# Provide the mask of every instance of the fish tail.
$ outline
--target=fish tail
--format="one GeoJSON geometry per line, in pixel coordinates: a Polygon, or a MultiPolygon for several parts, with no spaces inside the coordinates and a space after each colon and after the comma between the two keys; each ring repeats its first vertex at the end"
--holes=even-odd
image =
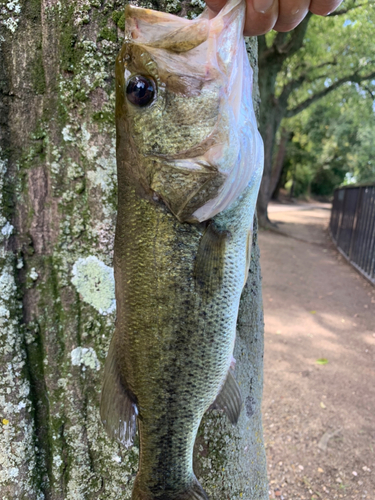
{"type": "Polygon", "coordinates": [[[196,483],[190,488],[182,494],[175,498],[170,500],[208,500],[208,497],[206,493],[198,481],[196,481],[196,483]]]}
{"type": "Polygon", "coordinates": [[[174,492],[170,491],[161,492],[157,494],[152,493],[143,491],[136,479],[132,494],[132,500],[209,500],[207,495],[198,481],[196,479],[193,483],[188,489],[183,492],[179,491],[174,492]]]}

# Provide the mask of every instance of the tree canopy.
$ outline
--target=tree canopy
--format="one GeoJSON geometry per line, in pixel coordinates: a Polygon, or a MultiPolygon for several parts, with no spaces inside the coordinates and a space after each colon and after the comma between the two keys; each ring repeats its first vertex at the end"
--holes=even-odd
{"type": "Polygon", "coordinates": [[[310,193],[316,195],[327,196],[331,195],[334,189],[342,183],[369,183],[375,181],[375,119],[372,96],[356,84],[348,82],[331,95],[324,98],[291,119],[284,120],[283,128],[291,132],[292,137],[287,147],[283,165],[283,176],[282,185],[286,182],[293,183],[293,195],[297,195],[310,193]]]}
{"type": "MultiPolygon", "coordinates": [[[[375,4],[371,1],[360,1],[346,0],[341,7],[327,18],[309,15],[305,19],[296,29],[289,33],[270,33],[259,38],[261,113],[260,128],[265,144],[265,172],[258,205],[261,223],[267,222],[266,207],[271,195],[270,183],[276,135],[283,119],[296,117],[318,101],[327,107],[336,99],[340,99],[339,89],[344,85],[348,90],[352,85],[359,97],[352,96],[347,103],[343,102],[345,113],[351,113],[350,106],[357,106],[362,93],[367,93],[366,104],[373,113],[372,103],[375,90],[375,57],[373,53],[373,34],[375,30],[375,4]]],[[[319,122],[323,108],[314,117],[319,122]]],[[[357,123],[353,118],[353,127],[357,123]]],[[[292,126],[296,126],[296,122],[291,122],[292,126]]]]}
{"type": "Polygon", "coordinates": [[[289,58],[277,80],[277,96],[282,99],[288,98],[286,117],[294,116],[322,97],[329,94],[347,81],[362,84],[375,90],[375,80],[375,59],[373,47],[373,41],[375,26],[375,3],[371,2],[360,3],[351,1],[346,3],[344,7],[327,18],[312,16],[306,20],[308,27],[301,48],[289,58]]]}

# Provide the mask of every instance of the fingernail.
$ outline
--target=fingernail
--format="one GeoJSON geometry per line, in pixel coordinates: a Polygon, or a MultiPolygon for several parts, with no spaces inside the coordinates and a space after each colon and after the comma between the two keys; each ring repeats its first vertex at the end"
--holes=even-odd
{"type": "Polygon", "coordinates": [[[255,11],[260,13],[265,14],[272,6],[274,2],[274,0],[253,0],[253,7],[255,11]]]}

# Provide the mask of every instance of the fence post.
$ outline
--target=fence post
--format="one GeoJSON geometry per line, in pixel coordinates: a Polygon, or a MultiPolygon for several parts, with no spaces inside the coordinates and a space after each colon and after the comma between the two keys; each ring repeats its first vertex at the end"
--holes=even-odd
{"type": "Polygon", "coordinates": [[[341,225],[343,220],[345,208],[346,196],[346,189],[343,190],[344,194],[344,198],[343,199],[341,212],[339,216],[339,218],[337,230],[336,245],[339,246],[339,241],[341,230],[341,225]]]}
{"type": "Polygon", "coordinates": [[[347,192],[350,188],[344,188],[338,189],[337,199],[342,196],[341,210],[339,214],[336,208],[338,203],[333,202],[331,221],[334,212],[338,214],[337,219],[336,240],[333,233],[331,224],[331,236],[334,243],[340,253],[350,262],[350,264],[375,286],[375,184],[366,186],[350,187],[357,190],[357,196],[355,203],[354,215],[349,217],[347,207],[349,200],[347,192]],[[351,229],[351,233],[349,237],[349,246],[344,243],[345,252],[342,246],[342,236],[346,237],[346,229],[351,229]],[[345,228],[345,224],[349,225],[345,228]]]}
{"type": "Polygon", "coordinates": [[[355,239],[355,235],[357,226],[358,215],[362,201],[362,187],[359,187],[359,190],[356,205],[355,212],[353,220],[351,236],[349,249],[348,256],[349,260],[351,260],[353,247],[355,239]]]}

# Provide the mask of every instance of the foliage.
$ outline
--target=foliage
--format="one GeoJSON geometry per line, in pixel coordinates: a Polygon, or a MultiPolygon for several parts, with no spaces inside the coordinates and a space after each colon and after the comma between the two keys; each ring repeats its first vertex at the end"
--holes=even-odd
{"type": "Polygon", "coordinates": [[[348,81],[362,85],[371,91],[375,91],[375,58],[373,54],[373,35],[375,27],[375,5],[373,1],[361,2],[350,1],[345,1],[342,8],[327,18],[313,16],[308,19],[308,26],[301,48],[287,60],[278,76],[276,84],[276,96],[281,97],[283,93],[288,95],[288,105],[286,113],[286,118],[294,116],[310,105],[339,87],[348,81]]]}
{"type": "Polygon", "coordinates": [[[293,138],[287,149],[285,166],[288,170],[287,178],[290,185],[293,178],[294,184],[294,195],[311,194],[326,196],[331,195],[334,189],[343,183],[358,182],[375,182],[375,144],[373,139],[375,135],[375,119],[372,96],[369,92],[365,92],[356,84],[348,82],[330,96],[324,98],[292,119],[286,120],[286,126],[294,131],[293,138]]]}
{"type": "MultiPolygon", "coordinates": [[[[259,198],[258,211],[261,223],[267,223],[267,204],[272,194],[269,180],[271,176],[276,135],[283,120],[297,116],[321,99],[327,98],[326,103],[333,101],[342,86],[348,87],[349,82],[360,94],[365,92],[373,102],[375,94],[375,58],[373,54],[373,36],[375,21],[375,0],[346,0],[339,9],[327,18],[308,15],[302,23],[290,33],[271,33],[259,38],[259,71],[261,102],[260,130],[265,144],[265,170],[259,198]]],[[[369,154],[371,131],[371,125],[369,130],[353,134],[348,144],[353,145],[354,138],[366,146],[369,154]]],[[[327,179],[326,172],[320,171],[320,182],[337,183],[341,175],[337,160],[334,166],[335,172],[332,179],[327,179]]],[[[356,153],[357,163],[366,161],[361,154],[356,153]]],[[[333,121],[328,127],[326,134],[334,129],[333,121]]],[[[367,166],[367,176],[371,178],[371,166],[367,166]]],[[[336,159],[332,147],[329,155],[336,159]]],[[[320,118],[318,111],[315,116],[319,122],[320,118]]],[[[324,170],[328,170],[326,162],[324,170]]]]}

